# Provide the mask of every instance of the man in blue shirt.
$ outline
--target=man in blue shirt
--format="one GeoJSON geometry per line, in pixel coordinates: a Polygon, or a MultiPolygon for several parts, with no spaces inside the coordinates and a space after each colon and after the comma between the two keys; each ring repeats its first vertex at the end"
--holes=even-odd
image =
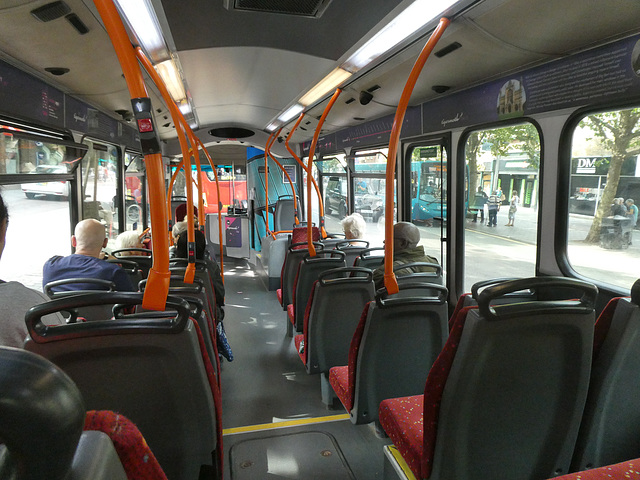
{"type": "MultiPolygon", "coordinates": [[[[105,228],[101,223],[93,219],[85,219],[76,225],[71,241],[72,246],[76,249],[74,254],[65,257],[55,256],[46,261],[43,268],[43,287],[48,283],[58,280],[76,278],[92,278],[112,281],[115,285],[115,289],[119,291],[136,291],[126,272],[117,265],[106,262],[100,258],[101,251],[107,244],[105,228]]],[[[53,291],[86,290],[94,290],[98,289],[96,285],[88,283],[75,283],[56,287],[53,291]]]]}

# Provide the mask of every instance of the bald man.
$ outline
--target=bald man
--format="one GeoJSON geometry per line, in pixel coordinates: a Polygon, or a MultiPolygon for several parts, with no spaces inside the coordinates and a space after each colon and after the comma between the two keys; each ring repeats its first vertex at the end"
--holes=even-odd
{"type": "MultiPolygon", "coordinates": [[[[136,291],[126,272],[117,265],[106,262],[100,258],[101,251],[107,244],[105,227],[95,219],[86,219],[76,225],[71,241],[72,246],[76,249],[74,254],[65,257],[55,256],[46,261],[43,268],[43,287],[48,283],[58,280],[74,278],[91,278],[108,280],[113,282],[117,291],[136,291]]],[[[53,291],[88,290],[97,290],[96,285],[85,283],[76,283],[57,287],[53,291]]]]}
{"type": "MultiPolygon", "coordinates": [[[[420,262],[434,263],[438,265],[438,259],[425,254],[423,246],[417,246],[420,239],[420,231],[413,223],[407,222],[399,222],[394,225],[394,266],[407,263],[420,262]]],[[[384,287],[384,264],[373,271],[373,278],[376,290],[380,288],[384,287]]],[[[424,272],[433,271],[433,268],[423,267],[418,267],[415,269],[401,269],[396,272],[397,276],[407,275],[413,272],[424,272]]]]}

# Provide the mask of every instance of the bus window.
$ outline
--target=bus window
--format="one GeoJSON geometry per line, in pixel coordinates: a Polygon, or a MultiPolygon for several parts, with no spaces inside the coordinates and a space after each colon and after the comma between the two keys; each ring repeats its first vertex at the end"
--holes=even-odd
{"type": "Polygon", "coordinates": [[[410,160],[410,168],[407,173],[409,177],[410,185],[409,191],[411,204],[411,221],[418,226],[421,234],[421,242],[426,254],[437,258],[441,265],[445,265],[445,251],[443,242],[444,234],[444,226],[447,216],[447,156],[444,145],[437,144],[431,145],[416,145],[409,150],[407,156],[410,160]]]}
{"type": "MultiPolygon", "coordinates": [[[[328,233],[341,233],[342,231],[340,220],[349,213],[349,205],[345,154],[340,154],[313,163],[313,167],[312,171],[316,179],[319,183],[323,197],[325,213],[325,227],[328,233]]],[[[313,220],[317,225],[318,211],[317,194],[312,186],[311,200],[312,198],[312,216],[313,220]]],[[[303,194],[306,196],[306,187],[303,194]]]]}
{"type": "Polygon", "coordinates": [[[109,242],[109,247],[113,247],[113,240],[118,236],[119,228],[115,211],[115,203],[117,188],[116,172],[119,155],[118,150],[114,146],[96,142],[85,138],[83,142],[89,147],[88,152],[82,160],[82,194],[83,198],[82,219],[94,218],[104,224],[109,242]]]}
{"type": "Polygon", "coordinates": [[[530,122],[501,128],[473,131],[468,136],[465,147],[465,155],[468,177],[466,196],[468,203],[466,210],[465,243],[464,291],[469,291],[472,285],[478,281],[499,277],[525,277],[535,275],[537,231],[538,181],[540,154],[540,138],[537,130],[530,122]]]}
{"type": "MultiPolygon", "coordinates": [[[[366,237],[372,247],[378,247],[383,245],[386,198],[386,175],[388,147],[374,150],[356,152],[353,158],[354,206],[354,211],[361,214],[368,225],[366,237]]],[[[394,222],[397,217],[397,208],[394,208],[394,222]]],[[[394,192],[397,192],[397,182],[394,186],[394,192]]]]}
{"type": "Polygon", "coordinates": [[[573,131],[572,142],[568,216],[567,253],[571,266],[580,274],[611,285],[629,288],[637,278],[640,265],[640,238],[634,238],[637,234],[638,209],[637,205],[640,201],[640,165],[638,151],[640,132],[640,108],[590,114],[583,118],[573,131]]]}
{"type": "Polygon", "coordinates": [[[133,155],[127,152],[125,156],[125,230],[130,231],[134,230],[140,232],[144,231],[143,220],[143,207],[145,195],[145,178],[143,157],[140,155],[133,155]]]}
{"type": "Polygon", "coordinates": [[[70,182],[63,180],[47,181],[47,175],[71,173],[85,152],[74,147],[25,139],[8,134],[0,134],[0,174],[27,174],[23,184],[7,184],[2,186],[2,196],[9,212],[10,226],[7,231],[5,247],[0,265],[0,278],[21,282],[28,287],[42,291],[42,268],[46,260],[55,255],[67,255],[71,253],[70,233],[71,229],[69,202],[70,182]]]}

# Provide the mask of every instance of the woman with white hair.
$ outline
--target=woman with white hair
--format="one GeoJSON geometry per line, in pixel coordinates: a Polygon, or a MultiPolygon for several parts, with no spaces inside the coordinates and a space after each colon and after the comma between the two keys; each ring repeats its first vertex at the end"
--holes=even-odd
{"type": "Polygon", "coordinates": [[[354,213],[341,220],[341,224],[345,235],[345,239],[349,240],[356,239],[362,239],[366,232],[366,223],[363,217],[358,213],[354,213]]]}

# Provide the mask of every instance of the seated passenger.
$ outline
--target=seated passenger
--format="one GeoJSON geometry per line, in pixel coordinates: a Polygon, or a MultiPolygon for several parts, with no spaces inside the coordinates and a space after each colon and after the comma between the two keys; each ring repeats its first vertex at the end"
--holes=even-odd
{"type": "MultiPolygon", "coordinates": [[[[425,262],[438,264],[437,259],[425,254],[423,246],[417,246],[420,239],[420,233],[418,229],[414,224],[407,222],[399,222],[394,225],[394,266],[407,263],[420,262],[425,262]]],[[[373,271],[373,278],[376,290],[384,287],[384,264],[373,271]]],[[[397,276],[407,275],[413,272],[431,272],[435,269],[427,267],[418,267],[409,269],[402,269],[396,272],[397,276]]]]}
{"type": "Polygon", "coordinates": [[[173,246],[171,246],[169,250],[170,258],[176,258],[176,248],[180,235],[187,230],[188,226],[187,222],[183,221],[184,222],[179,222],[172,226],[172,232],[173,246]]]}
{"type": "MultiPolygon", "coordinates": [[[[224,304],[225,290],[220,268],[216,261],[205,257],[206,243],[206,239],[203,233],[196,229],[195,234],[195,254],[197,260],[205,260],[212,276],[212,280],[216,299],[216,305],[221,308],[224,304]]],[[[188,235],[186,229],[179,237],[176,243],[175,258],[179,258],[188,259],[188,254],[187,244],[188,242],[188,235]]]]}
{"type": "MultiPolygon", "coordinates": [[[[186,219],[187,207],[187,203],[182,203],[176,208],[175,213],[175,220],[177,223],[184,222],[186,219]]],[[[193,208],[195,219],[196,226],[198,223],[198,209],[194,206],[193,208]]]]}
{"type": "MultiPolygon", "coordinates": [[[[145,246],[140,239],[141,235],[136,231],[126,231],[119,234],[116,239],[116,243],[115,250],[134,248],[145,248],[145,246]]],[[[146,255],[142,252],[121,252],[118,256],[127,256],[132,255],[137,256],[146,255]]]]}
{"type": "MultiPolygon", "coordinates": [[[[91,278],[108,280],[114,282],[116,291],[136,291],[127,273],[119,266],[105,261],[100,258],[102,249],[107,243],[105,228],[101,223],[93,219],[85,219],[76,225],[71,241],[72,246],[76,249],[75,253],[66,257],[60,256],[54,256],[45,262],[43,269],[43,285],[58,280],[76,278],[91,278]]],[[[88,290],[96,290],[96,285],[78,283],[57,287],[53,291],[88,290]]]]}
{"type": "MultiPolygon", "coordinates": [[[[0,280],[0,345],[18,348],[22,348],[28,333],[25,322],[25,314],[32,306],[47,302],[48,298],[40,292],[26,287],[18,282],[0,280]]],[[[8,211],[0,195],[0,259],[6,242],[6,234],[8,223],[8,211]]],[[[49,325],[66,323],[60,314],[47,315],[43,320],[45,324],[49,325]]]]}
{"type": "MultiPolygon", "coordinates": [[[[356,239],[363,239],[366,232],[366,223],[363,217],[358,213],[354,213],[341,220],[341,224],[345,235],[345,239],[349,240],[356,239]]],[[[353,242],[353,244],[357,244],[359,242],[353,242]]]]}

